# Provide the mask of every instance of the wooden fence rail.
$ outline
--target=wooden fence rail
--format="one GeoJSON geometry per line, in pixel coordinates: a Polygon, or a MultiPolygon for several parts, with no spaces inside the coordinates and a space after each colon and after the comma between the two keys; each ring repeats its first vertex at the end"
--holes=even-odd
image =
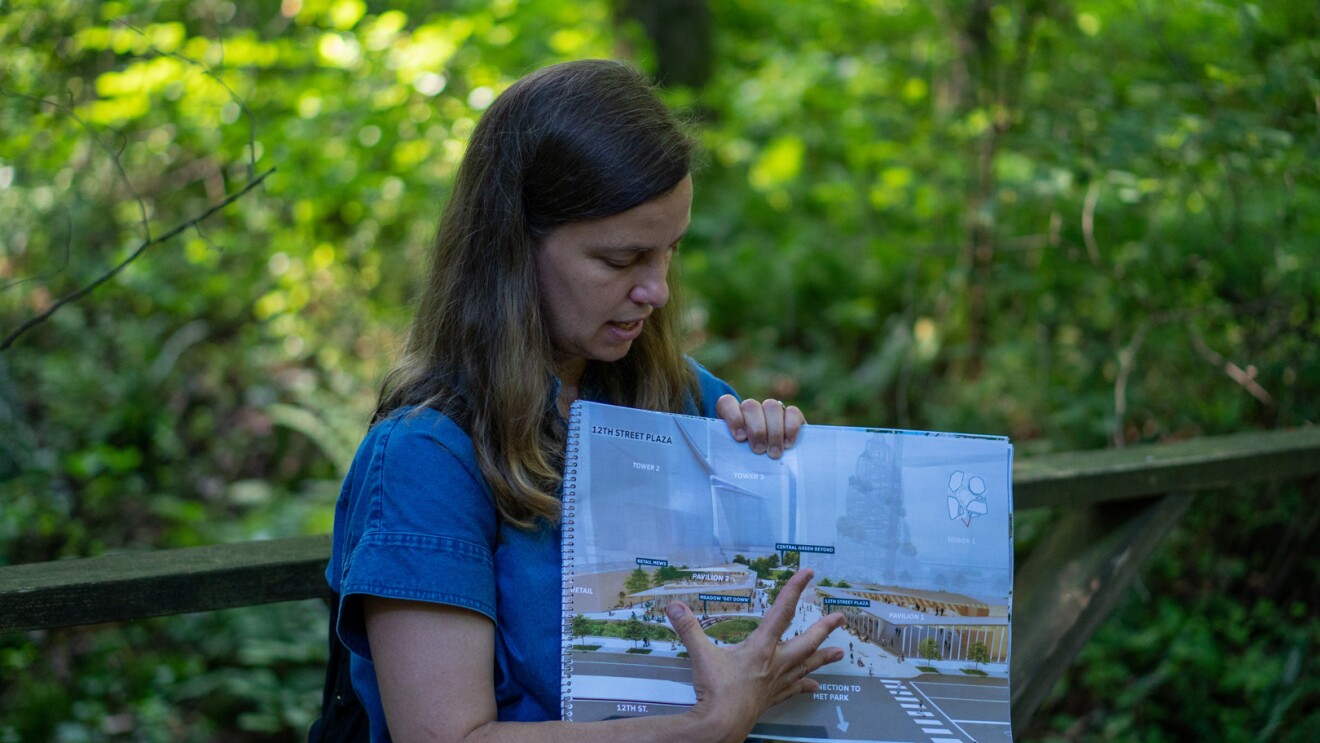
{"type": "MultiPolygon", "coordinates": [[[[1288,431],[1256,432],[1113,450],[1056,454],[1020,459],[1014,467],[1014,510],[1053,508],[1059,512],[1049,532],[1016,569],[1012,622],[1011,689],[1013,726],[1021,730],[1199,492],[1216,491],[1240,497],[1243,487],[1274,482],[1309,481],[1314,495],[1320,482],[1320,427],[1288,431]]],[[[0,567],[0,633],[129,620],[328,596],[323,574],[330,550],[329,536],[307,537],[133,553],[0,567]]]]}

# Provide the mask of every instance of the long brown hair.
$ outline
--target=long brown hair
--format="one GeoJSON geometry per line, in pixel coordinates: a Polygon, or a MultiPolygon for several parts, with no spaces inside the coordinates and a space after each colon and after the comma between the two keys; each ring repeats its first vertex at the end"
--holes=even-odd
{"type": "MultiPolygon", "coordinates": [[[[554,349],[542,308],[532,253],[542,237],[559,225],[618,214],[670,192],[690,170],[694,145],[640,72],[619,61],[589,60],[552,65],[523,77],[499,96],[476,125],[438,229],[427,281],[407,340],[405,356],[384,383],[372,423],[403,406],[433,407],[449,416],[468,432],[502,520],[529,530],[558,519],[564,428],[553,399],[554,349]]],[[[617,404],[678,412],[699,394],[692,370],[682,355],[676,324],[677,308],[672,295],[669,304],[655,310],[627,355],[617,363],[590,362],[582,379],[617,404]]]]}

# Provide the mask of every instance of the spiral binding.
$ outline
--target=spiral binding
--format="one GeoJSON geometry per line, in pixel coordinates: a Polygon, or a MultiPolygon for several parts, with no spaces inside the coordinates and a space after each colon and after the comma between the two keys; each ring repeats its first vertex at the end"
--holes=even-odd
{"type": "Polygon", "coordinates": [[[561,716],[564,721],[573,721],[572,675],[573,665],[572,632],[574,573],[574,536],[577,470],[583,409],[580,404],[576,403],[571,406],[565,456],[565,466],[562,488],[561,545],[561,608],[562,617],[561,638],[561,656],[563,665],[561,679],[561,716]]]}

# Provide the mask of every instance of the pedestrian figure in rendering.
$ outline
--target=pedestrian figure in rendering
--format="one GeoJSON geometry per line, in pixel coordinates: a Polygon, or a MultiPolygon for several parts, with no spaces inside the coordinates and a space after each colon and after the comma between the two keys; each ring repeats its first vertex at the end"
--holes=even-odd
{"type": "Polygon", "coordinates": [[[691,656],[697,703],[688,713],[569,725],[560,719],[560,486],[569,406],[577,399],[723,418],[735,438],[759,453],[778,458],[804,424],[800,410],[773,400],[738,400],[727,385],[681,353],[668,269],[690,220],[692,143],[643,78],[626,64],[584,60],[552,66],[527,75],[499,96],[475,127],[440,225],[404,356],[386,382],[337,504],[332,555],[326,576],[336,596],[332,653],[347,651],[352,690],[366,711],[373,741],[729,741],[744,738],[761,712],[791,696],[819,690],[809,673],[842,657],[842,650],[819,646],[843,621],[839,613],[822,617],[798,638],[780,642],[812,571],[802,569],[786,584],[758,629],[736,647],[718,647],[703,632],[693,611],[678,601],[665,613],[691,656]]]}

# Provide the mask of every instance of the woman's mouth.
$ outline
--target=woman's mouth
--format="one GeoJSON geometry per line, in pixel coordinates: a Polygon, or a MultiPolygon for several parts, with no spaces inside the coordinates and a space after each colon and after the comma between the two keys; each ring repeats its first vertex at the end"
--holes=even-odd
{"type": "Polygon", "coordinates": [[[643,319],[628,321],[611,321],[607,323],[617,341],[622,342],[634,341],[640,334],[644,321],[643,319]]]}

